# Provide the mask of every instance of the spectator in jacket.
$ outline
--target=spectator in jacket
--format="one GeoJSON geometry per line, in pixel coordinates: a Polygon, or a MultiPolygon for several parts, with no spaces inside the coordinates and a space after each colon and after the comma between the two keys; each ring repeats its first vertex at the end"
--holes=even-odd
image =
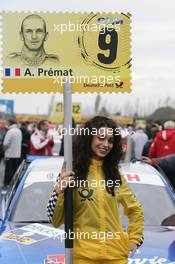
{"type": "Polygon", "coordinates": [[[7,122],[8,130],[5,136],[3,144],[5,160],[5,169],[4,186],[5,186],[9,185],[12,178],[19,165],[20,161],[21,154],[22,134],[20,130],[17,126],[17,123],[15,119],[9,119],[7,122]]]}
{"type": "Polygon", "coordinates": [[[53,138],[48,136],[49,124],[47,120],[43,120],[38,123],[37,128],[33,134],[31,135],[30,142],[30,153],[33,155],[52,155],[52,148],[54,144],[53,138]]]}
{"type": "Polygon", "coordinates": [[[74,242],[74,264],[95,264],[99,263],[112,264],[128,264],[128,255],[131,250],[132,254],[136,251],[137,247],[141,245],[143,240],[143,212],[140,204],[124,178],[120,173],[118,167],[122,152],[121,137],[115,123],[109,118],[100,116],[96,116],[85,123],[83,132],[76,137],[73,147],[73,168],[74,172],[66,171],[66,162],[64,162],[61,173],[55,186],[48,205],[48,216],[53,225],[57,227],[64,222],[64,191],[68,185],[72,187],[75,182],[73,191],[74,199],[73,198],[74,206],[74,233],[75,237],[74,242]],[[120,203],[124,208],[125,215],[129,217],[128,234],[123,229],[120,220],[120,214],[119,207],[120,203]],[[79,234],[87,234],[88,236],[79,238],[79,234]],[[105,240],[100,237],[101,233],[105,234],[105,240]],[[117,239],[116,232],[118,232],[119,236],[117,239]]]}
{"type": "Polygon", "coordinates": [[[175,154],[175,123],[172,121],[168,121],[164,123],[164,130],[161,131],[157,133],[155,138],[151,145],[149,152],[149,157],[152,158],[160,158],[168,155],[175,154]]]}
{"type": "Polygon", "coordinates": [[[142,160],[146,162],[155,167],[159,166],[164,172],[170,181],[170,182],[174,187],[175,189],[175,154],[173,154],[165,157],[153,159],[151,159],[147,157],[142,157],[142,160]]]}
{"type": "Polygon", "coordinates": [[[143,148],[142,156],[144,156],[148,157],[149,153],[149,150],[153,141],[156,136],[156,134],[159,130],[160,131],[156,125],[154,124],[153,124],[150,130],[150,138],[146,143],[143,148]]]}

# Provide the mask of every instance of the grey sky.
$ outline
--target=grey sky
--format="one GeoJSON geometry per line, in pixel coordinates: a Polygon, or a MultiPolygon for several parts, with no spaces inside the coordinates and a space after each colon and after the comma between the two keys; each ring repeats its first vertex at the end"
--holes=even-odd
{"type": "MultiPolygon", "coordinates": [[[[105,11],[130,12],[132,15],[132,54],[133,90],[131,94],[102,95],[102,103],[112,111],[119,110],[125,106],[124,114],[128,112],[136,105],[143,105],[148,110],[158,102],[161,104],[168,95],[172,105],[175,104],[175,53],[175,18],[174,14],[175,6],[175,1],[171,0],[164,1],[160,0],[146,0],[142,1],[130,0],[120,1],[108,0],[99,2],[99,0],[77,1],[64,0],[64,1],[55,0],[44,1],[40,0],[36,1],[32,0],[28,1],[12,0],[0,2],[0,10],[27,11],[83,11],[105,11]],[[126,109],[128,105],[128,110],[126,109]]],[[[19,113],[46,113],[51,95],[44,94],[42,95],[1,95],[0,96],[6,99],[15,99],[15,111],[19,113]]],[[[95,95],[85,95],[73,95],[73,101],[83,103],[83,112],[89,111],[93,113],[95,95]]],[[[57,95],[55,99],[62,100],[62,95],[57,95]]]]}

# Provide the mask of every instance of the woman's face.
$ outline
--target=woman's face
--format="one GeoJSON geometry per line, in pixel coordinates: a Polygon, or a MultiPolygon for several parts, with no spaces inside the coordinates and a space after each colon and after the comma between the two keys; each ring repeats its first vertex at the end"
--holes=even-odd
{"type": "Polygon", "coordinates": [[[106,127],[102,127],[98,129],[96,135],[93,136],[91,144],[92,156],[92,158],[98,159],[99,160],[105,158],[106,155],[112,150],[113,146],[114,138],[113,133],[113,129],[111,128],[106,127]]]}

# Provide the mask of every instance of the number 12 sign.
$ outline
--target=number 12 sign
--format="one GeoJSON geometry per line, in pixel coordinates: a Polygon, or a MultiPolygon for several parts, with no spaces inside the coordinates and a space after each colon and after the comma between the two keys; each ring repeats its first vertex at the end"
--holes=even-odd
{"type": "Polygon", "coordinates": [[[80,13],[43,13],[3,12],[1,16],[2,21],[3,71],[2,93],[35,92],[56,92],[63,92],[63,84],[68,81],[73,84],[73,92],[85,93],[90,92],[131,92],[131,35],[130,31],[131,25],[131,17],[129,13],[80,13]]]}
{"type": "MultiPolygon", "coordinates": [[[[64,107],[62,102],[55,102],[53,105],[51,115],[49,120],[52,122],[63,122],[64,118],[64,107]]],[[[82,121],[81,120],[81,104],[79,103],[74,103],[76,102],[72,103],[72,116],[76,122],[82,121]]]]}

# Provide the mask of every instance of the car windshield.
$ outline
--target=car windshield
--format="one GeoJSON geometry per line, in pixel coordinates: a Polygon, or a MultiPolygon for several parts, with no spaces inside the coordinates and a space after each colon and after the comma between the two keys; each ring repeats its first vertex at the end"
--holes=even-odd
{"type": "MultiPolygon", "coordinates": [[[[136,195],[138,199],[141,203],[144,211],[145,225],[148,226],[158,226],[162,225],[163,220],[175,214],[175,204],[172,198],[166,188],[165,185],[161,179],[160,174],[157,170],[150,166],[143,163],[137,162],[135,163],[122,164],[121,169],[122,173],[126,176],[127,179],[134,179],[136,181],[134,182],[129,181],[130,186],[136,195]],[[140,182],[136,182],[139,176],[140,182]]],[[[122,214],[121,220],[124,225],[128,222],[126,217],[123,214],[123,209],[122,214]]]]}
{"type": "MultiPolygon", "coordinates": [[[[28,177],[11,216],[11,221],[18,222],[42,222],[48,221],[46,210],[47,203],[53,188],[55,177],[53,174],[48,171],[39,171],[39,166],[37,166],[38,171],[32,171],[28,177]]],[[[145,225],[150,226],[160,226],[163,220],[168,217],[175,213],[175,205],[172,199],[164,186],[154,185],[153,184],[129,183],[132,189],[141,203],[144,211],[145,221],[145,225]]],[[[126,217],[122,214],[121,219],[123,224],[126,225],[127,223],[126,217]]],[[[149,172],[150,168],[144,167],[144,172],[149,172]]],[[[131,166],[129,169],[130,173],[134,172],[131,166]]],[[[142,171],[136,168],[139,173],[142,171]]],[[[126,171],[126,168],[123,168],[123,171],[126,171]]],[[[54,174],[58,176],[58,172],[54,174]]],[[[53,166],[52,169],[53,172],[53,166]]]]}
{"type": "Polygon", "coordinates": [[[53,182],[35,182],[37,183],[32,183],[31,185],[24,187],[16,204],[15,208],[11,217],[11,221],[18,222],[47,222],[48,218],[46,212],[46,208],[49,197],[53,188],[53,182]]]}
{"type": "MultiPolygon", "coordinates": [[[[133,190],[141,204],[144,211],[144,214],[145,226],[158,226],[162,225],[162,221],[169,217],[175,213],[175,205],[172,199],[167,191],[165,187],[161,186],[150,185],[144,184],[135,184],[131,183],[130,185],[132,190],[133,190]]],[[[122,214],[121,220],[124,225],[128,222],[126,217],[122,214]]]]}
{"type": "Polygon", "coordinates": [[[52,159],[46,159],[41,161],[39,160],[34,161],[34,165],[31,170],[31,168],[29,168],[30,171],[26,179],[21,193],[16,203],[13,211],[10,218],[10,221],[19,222],[48,222],[48,218],[46,212],[46,207],[51,193],[53,189],[54,184],[59,173],[59,169],[62,165],[63,159],[50,158],[52,159]]]}
{"type": "MultiPolygon", "coordinates": [[[[46,213],[46,205],[53,187],[53,182],[38,182],[30,185],[24,188],[17,203],[11,220],[16,222],[33,222],[48,221],[46,213]]],[[[131,184],[131,187],[136,194],[142,205],[144,211],[145,221],[145,225],[153,226],[157,226],[161,225],[162,221],[166,218],[175,213],[175,206],[172,200],[164,187],[156,186],[152,185],[138,184],[131,184]]],[[[122,216],[122,223],[126,223],[126,220],[124,216],[122,216]]]]}

